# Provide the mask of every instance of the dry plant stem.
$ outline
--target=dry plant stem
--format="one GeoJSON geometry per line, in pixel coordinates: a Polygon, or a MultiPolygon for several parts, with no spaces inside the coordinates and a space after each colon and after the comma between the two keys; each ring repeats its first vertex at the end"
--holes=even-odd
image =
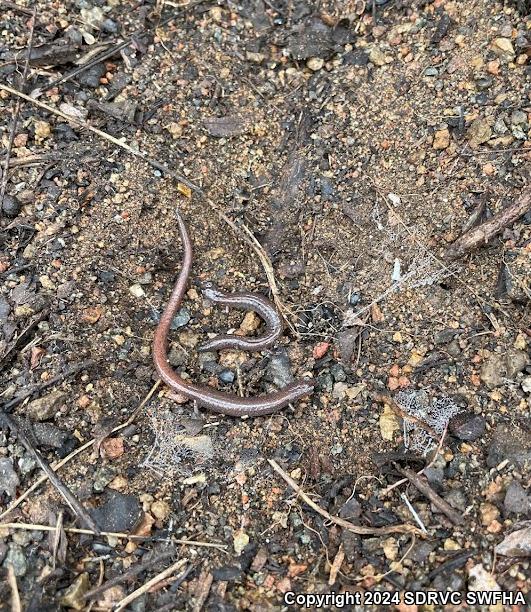
{"type": "Polygon", "coordinates": [[[12,612],[22,612],[22,608],[21,603],[16,577],[13,566],[10,562],[7,567],[8,581],[10,587],[12,596],[11,599],[12,606],[11,608],[12,612]]]}
{"type": "MultiPolygon", "coordinates": [[[[87,63],[80,66],[69,73],[55,80],[41,88],[37,89],[32,92],[32,96],[36,98],[54,87],[71,79],[85,71],[96,64],[108,59],[134,42],[135,37],[140,36],[147,31],[138,29],[126,38],[126,40],[116,44],[105,52],[87,63]]],[[[166,25],[172,21],[177,17],[200,3],[200,1],[179,7],[179,12],[172,15],[156,25],[153,29],[155,30],[166,25]]]]}
{"type": "Polygon", "coordinates": [[[213,580],[213,574],[206,569],[201,572],[197,585],[197,589],[194,594],[196,599],[193,606],[193,612],[200,612],[202,609],[205,602],[209,595],[213,580]]]}
{"type": "MultiPolygon", "coordinates": [[[[448,427],[448,424],[447,424],[441,436],[439,443],[431,461],[423,468],[416,475],[422,475],[426,469],[430,467],[434,464],[436,459],[440,453],[445,439],[448,427]]],[[[404,478],[388,486],[388,487],[380,492],[380,496],[385,497],[389,492],[407,482],[408,482],[408,478],[404,478]]]]}
{"type": "Polygon", "coordinates": [[[35,385],[30,387],[20,394],[2,406],[0,410],[0,414],[3,412],[10,412],[15,407],[34,394],[62,382],[70,376],[82,370],[88,369],[96,363],[92,360],[86,360],[67,368],[64,372],[39,385],[35,385]]]}
{"type": "Polygon", "coordinates": [[[111,579],[97,587],[90,590],[83,595],[84,599],[91,599],[112,587],[127,581],[145,570],[150,568],[158,563],[167,559],[175,555],[175,550],[171,549],[163,553],[148,561],[142,563],[138,563],[122,574],[111,579]]]}
{"type": "Polygon", "coordinates": [[[0,5],[2,5],[27,15],[33,15],[34,13],[33,11],[28,9],[25,7],[21,6],[15,2],[13,2],[9,0],[0,0],[0,5]]]}
{"type": "Polygon", "coordinates": [[[143,585],[121,600],[114,609],[114,612],[118,612],[123,609],[132,602],[145,593],[152,587],[177,571],[187,563],[188,559],[181,559],[148,581],[143,585]]]}
{"type": "MultiPolygon", "coordinates": [[[[4,165],[4,171],[0,188],[0,203],[3,201],[7,186],[8,178],[9,161],[13,144],[20,111],[21,103],[19,98],[16,102],[15,109],[13,115],[12,123],[4,165]]],[[[34,8],[32,15],[30,32],[25,63],[22,76],[22,88],[24,88],[27,77],[30,57],[33,45],[33,40],[36,17],[36,8],[34,8]]]]}
{"type": "Polygon", "coordinates": [[[384,535],[392,533],[409,533],[423,536],[422,532],[418,529],[410,525],[405,524],[374,528],[355,525],[348,521],[339,517],[332,515],[315,503],[289,475],[273,460],[268,459],[268,462],[277,474],[279,474],[285,481],[301,498],[310,507],[319,514],[337,525],[354,533],[361,535],[384,535]]]}
{"type": "Polygon", "coordinates": [[[48,162],[55,161],[59,161],[61,158],[55,158],[50,155],[30,155],[25,157],[10,159],[7,160],[9,167],[10,168],[26,166],[37,165],[48,162]]]}
{"type": "Polygon", "coordinates": [[[531,209],[531,186],[527,186],[522,192],[520,196],[509,206],[495,215],[487,221],[475,228],[467,232],[455,241],[445,252],[444,257],[449,260],[454,260],[459,258],[471,251],[487,243],[504,229],[511,225],[527,212],[531,209]]]}
{"type": "Polygon", "coordinates": [[[431,486],[412,470],[408,468],[398,468],[398,471],[403,475],[424,495],[433,503],[433,505],[446,515],[449,520],[455,524],[460,524],[462,521],[462,515],[454,510],[451,506],[432,489],[431,486]]]}
{"type": "Polygon", "coordinates": [[[52,565],[55,570],[55,566],[56,568],[57,555],[61,539],[63,523],[63,518],[64,516],[62,510],[58,514],[57,520],[55,528],[56,529],[55,534],[53,545],[52,565]]]}
{"type": "MultiPolygon", "coordinates": [[[[89,529],[63,527],[64,533],[70,533],[88,535],[92,535],[109,536],[117,538],[124,538],[135,541],[140,541],[151,540],[150,536],[138,536],[120,532],[108,532],[102,531],[97,533],[89,529]]],[[[25,523],[0,523],[0,528],[42,531],[55,531],[57,527],[44,525],[25,523]]],[[[213,548],[225,552],[226,546],[221,544],[183,539],[173,539],[172,542],[179,545],[203,547],[208,548],[213,548]]]]}
{"type": "MultiPolygon", "coordinates": [[[[32,494],[31,493],[47,480],[48,476],[46,474],[42,476],[32,485],[3,512],[0,515],[0,520],[10,513],[32,494]]],[[[132,414],[126,422],[113,429],[111,433],[117,432],[125,428],[133,422],[138,414],[150,399],[162,382],[159,379],[153,386],[149,392],[132,414]]],[[[89,448],[95,443],[95,439],[92,439],[71,453],[60,461],[51,465],[51,469],[56,471],[62,467],[80,453],[89,448]]]]}
{"type": "Polygon", "coordinates": [[[99,129],[94,127],[88,123],[80,120],[57,109],[39,100],[34,99],[18,90],[4,84],[0,83],[0,89],[25,100],[46,111],[61,117],[67,121],[78,127],[92,132],[102,138],[127,151],[133,155],[142,159],[148,163],[174,178],[191,189],[200,193],[202,193],[201,189],[183,176],[171,170],[156,160],[152,159],[142,152],[133,148],[124,142],[99,129]]]}
{"type": "Polygon", "coordinates": [[[39,466],[45,473],[52,484],[66,501],[77,516],[81,519],[83,523],[93,531],[98,534],[100,533],[98,526],[89,514],[65,484],[61,482],[48,463],[37,449],[34,448],[27,436],[10,415],[0,412],[0,423],[5,423],[5,425],[11,429],[13,433],[19,441],[33,457],[39,466]]]}

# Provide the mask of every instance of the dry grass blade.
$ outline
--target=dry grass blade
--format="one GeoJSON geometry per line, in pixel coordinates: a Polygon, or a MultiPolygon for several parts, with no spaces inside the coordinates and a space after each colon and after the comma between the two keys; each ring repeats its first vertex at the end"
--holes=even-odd
{"type": "Polygon", "coordinates": [[[12,604],[11,608],[12,612],[22,612],[22,608],[21,604],[20,595],[18,589],[17,581],[13,566],[10,562],[7,566],[8,582],[11,589],[12,596],[11,600],[12,604]]]}
{"type": "MultiPolygon", "coordinates": [[[[42,484],[48,480],[48,476],[46,474],[42,476],[32,485],[18,498],[8,506],[6,510],[0,514],[0,520],[10,513],[26,499],[42,484]]],[[[113,429],[111,433],[117,432],[123,429],[132,423],[143,408],[151,398],[162,382],[158,380],[153,386],[145,397],[126,422],[113,429]]],[[[57,471],[82,452],[92,447],[96,441],[94,438],[73,451],[59,462],[55,463],[50,466],[53,471],[57,471]]]]}
{"type": "Polygon", "coordinates": [[[123,609],[132,602],[145,593],[152,587],[179,570],[189,561],[186,559],[181,559],[148,581],[143,585],[124,598],[119,602],[113,612],[118,612],[123,609]]]}
{"type": "MultiPolygon", "coordinates": [[[[143,541],[151,539],[151,536],[137,536],[121,532],[110,532],[102,531],[98,533],[90,529],[72,528],[67,527],[62,529],[67,533],[90,535],[111,536],[117,538],[126,538],[130,540],[143,541]]],[[[43,525],[26,523],[0,523],[0,528],[45,531],[53,532],[57,529],[56,526],[43,525]]],[[[175,539],[171,541],[180,545],[195,547],[214,548],[225,552],[226,546],[221,544],[184,539],[175,539]]]]}
{"type": "MultiPolygon", "coordinates": [[[[4,165],[4,171],[0,188],[0,205],[3,201],[6,190],[8,179],[8,171],[10,164],[10,158],[20,111],[21,102],[19,98],[16,103],[15,110],[13,114],[12,125],[10,133],[4,165]]],[[[24,87],[26,82],[28,71],[30,57],[33,45],[33,41],[36,18],[36,8],[34,8],[32,15],[30,32],[25,63],[22,76],[22,87],[24,87]]]]}
{"type": "Polygon", "coordinates": [[[75,513],[83,522],[87,526],[96,533],[100,532],[99,528],[88,512],[82,505],[69,489],[57,476],[43,456],[33,445],[24,432],[10,415],[0,410],[0,423],[2,422],[11,430],[18,440],[26,449],[45,473],[52,484],[75,513]]]}
{"type": "Polygon", "coordinates": [[[371,528],[357,525],[339,517],[332,515],[315,503],[289,475],[273,460],[268,459],[268,462],[277,474],[279,474],[286,482],[301,498],[310,507],[319,514],[335,524],[356,534],[363,535],[385,535],[393,533],[408,533],[423,536],[422,532],[418,529],[410,525],[405,524],[371,528]]]}

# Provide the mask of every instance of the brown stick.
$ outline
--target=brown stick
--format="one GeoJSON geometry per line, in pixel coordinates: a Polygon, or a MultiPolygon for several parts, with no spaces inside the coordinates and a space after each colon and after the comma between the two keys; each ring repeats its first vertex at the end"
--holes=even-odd
{"type": "Polygon", "coordinates": [[[128,595],[119,602],[114,609],[117,612],[124,609],[130,603],[145,593],[152,587],[177,571],[189,562],[187,559],[181,559],[148,581],[143,585],[128,595]]]}
{"type": "Polygon", "coordinates": [[[136,564],[124,573],[117,576],[109,580],[103,584],[86,592],[83,597],[86,599],[91,599],[112,587],[127,581],[136,576],[143,571],[152,567],[158,563],[167,559],[175,555],[175,549],[170,549],[148,561],[136,564]]]}
{"type": "Polygon", "coordinates": [[[66,485],[62,483],[48,463],[37,449],[31,443],[26,435],[11,416],[3,411],[0,411],[0,423],[4,423],[8,427],[36,461],[40,467],[47,475],[51,483],[62,496],[76,514],[84,523],[87,527],[99,535],[100,530],[92,518],[66,485]]]}
{"type": "Polygon", "coordinates": [[[468,252],[488,242],[505,228],[511,225],[522,216],[531,209],[531,186],[525,187],[519,198],[506,208],[495,215],[490,219],[477,227],[465,233],[446,249],[443,257],[448,260],[454,260],[459,258],[468,252]]]}
{"type": "MultiPolygon", "coordinates": [[[[4,172],[0,189],[0,205],[3,201],[7,186],[9,163],[10,158],[20,111],[21,104],[21,100],[17,99],[15,106],[10,134],[7,149],[6,156],[4,162],[4,172]]],[[[30,57],[33,45],[33,41],[36,18],[36,8],[34,8],[32,15],[27,54],[23,71],[22,78],[21,88],[24,89],[27,77],[30,57]]]]}
{"type": "Polygon", "coordinates": [[[443,499],[435,492],[427,482],[412,470],[408,468],[403,468],[397,467],[398,471],[403,475],[424,495],[443,513],[447,516],[449,520],[455,524],[458,524],[462,522],[462,515],[456,511],[443,499]]]}
{"type": "Polygon", "coordinates": [[[268,462],[271,466],[302,499],[309,506],[316,512],[327,519],[343,528],[360,535],[386,535],[392,533],[410,533],[421,536],[425,535],[420,530],[410,525],[405,524],[382,527],[367,527],[356,525],[342,518],[332,515],[315,503],[289,475],[273,460],[268,459],[268,462]]]}
{"type": "MultiPolygon", "coordinates": [[[[31,495],[31,493],[47,480],[47,476],[43,475],[21,495],[8,506],[5,511],[0,514],[0,520],[9,514],[25,500],[31,495]]],[[[139,413],[151,398],[161,382],[159,379],[153,386],[147,395],[129,418],[125,422],[113,429],[111,433],[118,432],[131,424],[139,413]]],[[[55,472],[72,460],[76,456],[94,445],[96,441],[94,438],[80,447],[76,449],[63,459],[51,465],[51,467],[55,472]]]]}
{"type": "Polygon", "coordinates": [[[68,368],[62,373],[55,376],[39,385],[33,385],[2,406],[0,409],[2,411],[8,412],[21,403],[27,398],[36,393],[62,382],[68,377],[82,370],[88,369],[93,366],[95,362],[92,360],[85,360],[68,368]]]}

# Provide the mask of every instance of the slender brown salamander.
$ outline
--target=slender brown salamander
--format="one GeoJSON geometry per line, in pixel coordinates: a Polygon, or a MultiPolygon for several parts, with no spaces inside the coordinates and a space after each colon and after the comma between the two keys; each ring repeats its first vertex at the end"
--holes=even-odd
{"type": "Polygon", "coordinates": [[[180,377],[168,363],[168,336],[173,318],[178,310],[185,292],[192,264],[192,244],[183,219],[177,211],[177,220],[184,250],[183,265],[167,305],[162,315],[155,332],[153,344],[153,357],[156,370],[163,381],[174,391],[197,402],[201,406],[218,413],[233,416],[258,416],[277,412],[288,404],[304,396],[311,394],[313,390],[313,382],[302,379],[286,385],[283,389],[269,394],[252,398],[245,398],[215,390],[205,385],[189,383],[180,377]]]}
{"type": "Polygon", "coordinates": [[[200,346],[198,351],[213,351],[227,348],[251,351],[259,351],[268,347],[281,335],[283,327],[281,319],[272,303],[262,296],[243,293],[228,294],[215,288],[210,284],[206,284],[203,288],[203,294],[206,298],[215,303],[254,311],[261,316],[266,325],[266,330],[261,336],[254,338],[247,338],[230,334],[219,335],[212,340],[200,346]]]}

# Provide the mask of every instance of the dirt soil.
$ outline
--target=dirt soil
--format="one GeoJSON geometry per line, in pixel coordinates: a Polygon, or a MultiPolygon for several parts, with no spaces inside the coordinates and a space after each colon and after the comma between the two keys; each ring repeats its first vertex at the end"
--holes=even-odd
{"type": "MultiPolygon", "coordinates": [[[[531,171],[531,21],[528,2],[412,0],[330,2],[246,0],[234,3],[103,0],[20,0],[20,7],[0,0],[0,84],[34,94],[34,104],[0,88],[0,150],[6,191],[0,217],[0,318],[1,400],[35,448],[52,464],[93,439],[97,441],[56,472],[104,531],[143,537],[72,533],[62,528],[85,526],[47,480],[16,505],[16,501],[42,474],[33,456],[7,425],[0,432],[0,523],[31,524],[29,528],[0,526],[0,609],[9,609],[18,591],[24,610],[109,610],[173,564],[182,561],[126,606],[128,610],[281,610],[285,592],[312,593],[428,590],[529,592],[531,438],[528,431],[531,402],[531,212],[456,262],[445,258],[445,250],[461,234],[511,205],[529,188],[531,171]],[[231,393],[253,396],[273,391],[300,376],[315,379],[315,393],[272,416],[249,419],[227,418],[169,398],[154,369],[150,350],[154,330],[180,268],[182,252],[175,214],[180,209],[194,242],[193,269],[185,302],[175,319],[169,363],[185,376],[231,393]],[[198,345],[218,333],[260,334],[258,316],[216,307],[202,299],[201,283],[209,281],[226,291],[258,292],[273,299],[271,282],[246,230],[256,237],[271,264],[286,325],[282,336],[270,351],[198,353],[198,345]],[[272,459],[325,513],[318,514],[267,461],[272,459]],[[137,567],[141,570],[89,599],[84,593],[137,567]],[[34,8],[36,17],[26,83],[22,80],[34,8]],[[375,531],[364,535],[337,524],[334,516],[375,531]],[[420,487],[402,473],[426,468],[420,487]],[[105,134],[140,152],[135,157],[105,134]],[[19,109],[13,142],[9,142],[17,104],[19,109]],[[101,131],[99,135],[80,126],[80,120],[101,131]]],[[[433,610],[394,602],[364,609],[433,610]]]]}

